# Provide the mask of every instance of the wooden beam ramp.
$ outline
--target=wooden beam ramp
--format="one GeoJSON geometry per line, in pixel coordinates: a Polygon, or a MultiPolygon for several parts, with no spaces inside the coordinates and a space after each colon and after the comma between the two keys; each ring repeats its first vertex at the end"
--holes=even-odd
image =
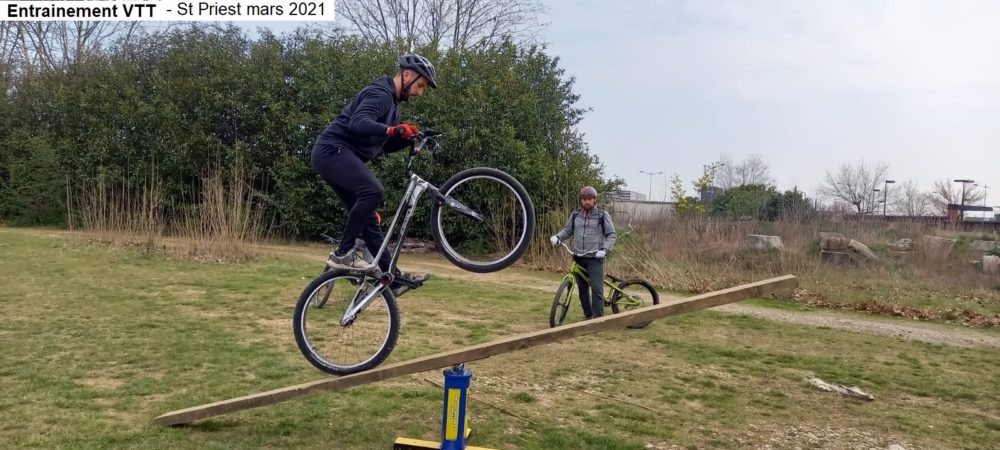
{"type": "Polygon", "coordinates": [[[797,277],[789,275],[770,279],[686,298],[675,302],[670,302],[591,320],[522,334],[494,341],[405,361],[385,365],[363,372],[336,378],[329,378],[166,413],[154,419],[157,423],[169,426],[188,424],[195,421],[252,408],[269,405],[326,391],[334,391],[410,374],[448,367],[453,365],[482,359],[501,354],[591,334],[606,330],[623,328],[629,325],[682,314],[732,303],[749,298],[790,291],[798,285],[797,277]]]}

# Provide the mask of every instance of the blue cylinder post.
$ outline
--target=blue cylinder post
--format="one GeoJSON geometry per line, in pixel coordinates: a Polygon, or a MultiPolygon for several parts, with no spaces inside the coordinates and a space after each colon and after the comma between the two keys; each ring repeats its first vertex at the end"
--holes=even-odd
{"type": "Polygon", "coordinates": [[[464,450],[467,444],[465,438],[466,422],[467,390],[470,385],[472,372],[460,364],[444,371],[445,380],[442,428],[442,450],[464,450]]]}

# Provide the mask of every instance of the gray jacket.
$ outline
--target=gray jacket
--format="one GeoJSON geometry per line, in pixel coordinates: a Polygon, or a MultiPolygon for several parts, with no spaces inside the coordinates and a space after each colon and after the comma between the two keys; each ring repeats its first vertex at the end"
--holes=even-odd
{"type": "Polygon", "coordinates": [[[581,208],[574,211],[570,216],[565,226],[556,236],[563,241],[571,237],[573,238],[571,248],[574,253],[579,254],[593,253],[601,249],[608,251],[613,249],[617,236],[610,214],[606,211],[596,206],[588,213],[581,208]]]}

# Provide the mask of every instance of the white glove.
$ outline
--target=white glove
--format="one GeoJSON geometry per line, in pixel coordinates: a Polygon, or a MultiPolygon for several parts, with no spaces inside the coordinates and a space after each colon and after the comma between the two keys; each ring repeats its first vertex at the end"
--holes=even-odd
{"type": "Polygon", "coordinates": [[[560,242],[559,238],[556,236],[554,235],[550,237],[550,241],[553,247],[554,246],[558,246],[560,242]]]}
{"type": "Polygon", "coordinates": [[[595,253],[595,257],[599,259],[604,259],[607,253],[606,250],[602,249],[600,249],[595,253]]]}

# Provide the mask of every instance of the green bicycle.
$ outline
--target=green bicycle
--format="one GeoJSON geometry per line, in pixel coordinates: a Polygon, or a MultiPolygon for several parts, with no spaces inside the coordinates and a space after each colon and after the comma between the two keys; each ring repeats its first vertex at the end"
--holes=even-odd
{"type": "MultiPolygon", "coordinates": [[[[649,281],[639,278],[623,279],[607,273],[603,282],[608,291],[605,296],[605,306],[611,308],[613,314],[660,303],[658,294],[649,281]]],[[[577,287],[575,274],[587,280],[588,275],[585,269],[573,261],[569,271],[564,277],[562,282],[556,292],[550,311],[550,327],[556,327],[562,325],[566,318],[574,291],[577,287]]],[[[628,326],[631,328],[643,328],[649,325],[649,321],[628,326]]],[[[564,243],[560,243],[573,256],[584,256],[573,253],[571,249],[564,243]]]]}

